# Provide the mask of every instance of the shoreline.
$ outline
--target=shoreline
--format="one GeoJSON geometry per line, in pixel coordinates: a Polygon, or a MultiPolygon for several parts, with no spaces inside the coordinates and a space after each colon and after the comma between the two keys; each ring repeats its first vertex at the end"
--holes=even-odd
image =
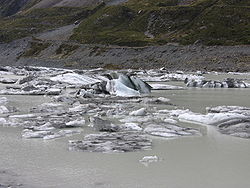
{"type": "Polygon", "coordinates": [[[83,44],[61,41],[37,41],[31,38],[25,38],[6,44],[0,44],[0,64],[3,66],[36,66],[62,68],[75,69],[91,69],[95,68],[118,69],[155,69],[163,67],[170,71],[182,70],[183,71],[207,71],[230,72],[250,72],[250,45],[234,46],[212,46],[192,45],[184,46],[173,43],[161,46],[149,46],[140,48],[87,44],[83,44]],[[42,49],[34,49],[33,44],[47,44],[46,48],[42,49]]]}

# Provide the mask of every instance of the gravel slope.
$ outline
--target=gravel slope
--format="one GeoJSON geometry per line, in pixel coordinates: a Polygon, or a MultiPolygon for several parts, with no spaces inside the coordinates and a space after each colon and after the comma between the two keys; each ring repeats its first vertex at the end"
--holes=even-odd
{"type": "Polygon", "coordinates": [[[195,45],[183,46],[176,44],[169,44],[161,46],[153,46],[137,48],[113,46],[93,45],[82,44],[66,41],[75,26],[67,26],[35,36],[44,42],[50,43],[50,46],[42,51],[37,55],[25,58],[21,56],[28,49],[32,40],[31,38],[27,38],[15,41],[8,44],[0,44],[0,65],[22,65],[45,66],[53,67],[76,68],[95,68],[102,67],[119,69],[120,68],[124,68],[147,69],[164,67],[171,70],[180,70],[193,71],[197,70],[212,71],[231,71],[250,72],[250,45],[240,46],[209,46],[195,45]],[[62,44],[70,46],[76,46],[78,47],[68,54],[58,54],[58,50],[62,44]]]}
{"type": "Polygon", "coordinates": [[[190,71],[194,70],[217,71],[238,71],[242,72],[246,71],[250,71],[249,53],[250,47],[241,46],[231,47],[204,47],[196,46],[179,46],[167,45],[159,47],[149,47],[140,49],[130,48],[121,48],[115,47],[107,48],[106,51],[101,53],[97,51],[93,52],[96,47],[89,45],[83,45],[72,55],[66,58],[56,58],[55,51],[60,45],[59,43],[55,43],[39,55],[35,57],[15,59],[22,53],[23,47],[17,47],[9,46],[6,50],[1,44],[0,51],[0,65],[25,65],[44,66],[57,67],[80,68],[95,68],[99,67],[116,68],[133,68],[137,69],[140,68],[145,69],[165,67],[172,70],[185,70],[190,71]],[[239,58],[246,57],[246,60],[242,61],[239,58]]]}

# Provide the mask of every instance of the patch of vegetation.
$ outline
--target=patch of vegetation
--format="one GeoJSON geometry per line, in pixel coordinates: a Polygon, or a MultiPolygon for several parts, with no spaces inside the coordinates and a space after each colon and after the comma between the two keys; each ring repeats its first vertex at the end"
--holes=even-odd
{"type": "Polygon", "coordinates": [[[84,43],[90,43],[111,44],[125,46],[134,46],[161,45],[170,42],[177,42],[183,44],[192,44],[197,41],[207,45],[227,45],[250,44],[250,9],[248,0],[199,0],[195,1],[190,5],[180,6],[177,1],[171,0],[130,0],[122,5],[106,7],[101,9],[83,21],[75,31],[71,39],[84,43]]]}
{"type": "Polygon", "coordinates": [[[151,9],[156,9],[162,7],[173,6],[177,6],[178,4],[178,0],[129,0],[129,1],[125,3],[125,7],[126,6],[132,9],[137,11],[151,9]]]}
{"type": "Polygon", "coordinates": [[[23,8],[21,9],[23,10],[27,10],[37,4],[41,1],[43,0],[27,0],[27,2],[23,8]]]}
{"type": "Polygon", "coordinates": [[[136,31],[130,27],[131,23],[136,17],[136,13],[132,10],[124,6],[109,6],[111,7],[106,7],[100,10],[82,22],[79,27],[75,30],[74,34],[70,39],[79,41],[83,43],[90,43],[111,44],[131,46],[142,46],[146,45],[151,42],[142,32],[136,31]]]}
{"type": "Polygon", "coordinates": [[[122,68],[118,65],[114,64],[109,63],[111,64],[107,64],[103,66],[105,67],[102,68],[109,70],[118,70],[122,68]]]}
{"type": "Polygon", "coordinates": [[[19,11],[22,7],[23,6],[26,4],[26,0],[18,0],[20,1],[14,0],[1,0],[0,3],[0,17],[9,16],[14,14],[19,11]]]}
{"type": "Polygon", "coordinates": [[[250,1],[248,0],[219,0],[219,4],[229,5],[240,6],[250,6],[250,1]]]}
{"type": "Polygon", "coordinates": [[[79,65],[79,63],[75,61],[71,62],[66,62],[64,65],[64,67],[69,68],[75,67],[79,65]]]}
{"type": "Polygon", "coordinates": [[[186,31],[184,31],[186,35],[181,39],[183,44],[189,44],[194,42],[199,39],[203,44],[210,45],[231,45],[246,44],[250,44],[250,7],[222,6],[213,6],[207,10],[202,13],[189,27],[186,31]]]}
{"type": "Polygon", "coordinates": [[[51,45],[50,43],[36,42],[31,42],[30,47],[25,53],[20,56],[23,57],[31,57],[39,55],[40,53],[51,45]]]}
{"type": "Polygon", "coordinates": [[[56,50],[56,54],[59,55],[61,55],[61,57],[67,57],[74,53],[74,51],[78,49],[80,46],[78,45],[67,44],[63,44],[56,50]]]}
{"type": "MultiPolygon", "coordinates": [[[[73,34],[70,39],[81,43],[128,46],[136,46],[159,45],[165,44],[169,42],[175,42],[183,44],[191,44],[198,42],[207,45],[227,45],[250,44],[250,0],[194,0],[188,5],[179,5],[180,0],[130,0],[127,2],[119,5],[111,6],[107,6],[103,3],[95,7],[87,8],[57,7],[45,9],[39,9],[24,11],[13,17],[0,19],[0,42],[8,42],[20,38],[28,36],[47,30],[56,28],[73,23],[77,20],[82,20],[78,28],[75,29],[73,34]]],[[[67,54],[67,50],[63,53],[67,54]]]]}
{"type": "Polygon", "coordinates": [[[106,52],[108,48],[106,47],[94,46],[91,50],[91,51],[89,55],[90,56],[98,56],[106,52]]]}
{"type": "Polygon", "coordinates": [[[80,8],[68,7],[57,7],[42,9],[36,9],[28,10],[14,16],[0,19],[0,42],[9,42],[21,38],[35,34],[41,32],[57,28],[63,26],[71,24],[78,20],[82,20],[92,14],[103,6],[99,6],[90,8],[84,8],[78,7],[80,8]]]}
{"type": "MultiPolygon", "coordinates": [[[[250,62],[250,55],[244,55],[240,57],[240,59],[239,57],[237,61],[241,62],[246,63],[250,62]]],[[[250,65],[249,64],[249,66],[250,66],[250,65]]]]}

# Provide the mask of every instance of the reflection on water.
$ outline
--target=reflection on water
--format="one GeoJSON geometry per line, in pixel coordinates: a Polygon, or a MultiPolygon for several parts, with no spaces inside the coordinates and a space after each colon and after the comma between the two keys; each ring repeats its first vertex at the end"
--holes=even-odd
{"type": "MultiPolygon", "coordinates": [[[[250,152],[249,146],[250,140],[223,135],[216,131],[215,127],[208,127],[205,135],[199,137],[168,139],[153,138],[153,150],[149,151],[119,154],[110,154],[79,152],[69,152],[67,142],[68,138],[64,138],[50,141],[36,140],[27,140],[21,139],[21,129],[17,128],[0,127],[0,170],[7,169],[19,175],[15,178],[26,187],[38,188],[53,187],[69,188],[84,187],[105,187],[126,188],[130,187],[185,188],[209,188],[213,187],[226,188],[244,188],[250,186],[249,178],[250,166],[249,160],[250,152]],[[146,167],[138,162],[144,155],[156,155],[162,159],[160,162],[153,163],[146,167]]],[[[172,103],[178,108],[188,108],[196,112],[200,112],[204,113],[207,106],[228,105],[237,105],[250,107],[250,89],[186,89],[188,90],[166,91],[161,91],[153,92],[153,95],[162,96],[170,98],[172,103]]],[[[34,97],[32,98],[24,96],[7,96],[13,105],[19,106],[24,112],[34,104],[42,103],[48,101],[48,98],[41,97],[34,97]]],[[[84,130],[83,134],[72,137],[74,138],[80,138],[88,132],[84,130]]],[[[168,105],[162,108],[169,108],[168,105]]]]}

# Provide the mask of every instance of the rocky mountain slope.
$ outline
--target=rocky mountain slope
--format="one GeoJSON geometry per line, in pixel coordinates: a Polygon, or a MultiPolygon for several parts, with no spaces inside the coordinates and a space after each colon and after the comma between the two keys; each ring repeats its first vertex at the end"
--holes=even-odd
{"type": "MultiPolygon", "coordinates": [[[[250,46],[213,46],[191,45],[186,46],[175,44],[170,44],[158,46],[142,47],[126,47],[99,45],[82,44],[57,40],[57,41],[46,40],[48,41],[32,40],[26,37],[26,39],[14,41],[8,44],[0,44],[0,61],[1,65],[24,66],[30,65],[35,66],[66,68],[75,69],[73,68],[85,69],[102,67],[108,69],[121,69],[125,68],[140,69],[145,69],[160,68],[164,67],[168,70],[179,70],[194,71],[198,70],[207,71],[221,71],[225,72],[230,71],[237,72],[235,71],[243,72],[250,71],[250,46]]],[[[64,30],[68,31],[68,27],[64,30]]]]}
{"type": "Polygon", "coordinates": [[[82,7],[91,6],[98,5],[96,4],[103,2],[107,2],[111,0],[104,0],[106,1],[100,0],[0,0],[0,16],[4,17],[14,15],[20,11],[30,10],[37,9],[45,8],[60,7],[82,7]]]}
{"type": "MultiPolygon", "coordinates": [[[[246,0],[122,0],[107,0],[106,2],[90,1],[30,0],[24,1],[21,8],[11,16],[0,18],[0,56],[1,64],[29,64],[43,66],[55,66],[73,68],[104,67],[111,68],[151,68],[164,66],[171,69],[178,69],[193,70],[197,69],[208,70],[235,71],[250,71],[249,45],[250,41],[250,2],[246,0]],[[14,41],[25,37],[29,37],[22,40],[14,41]],[[89,2],[92,6],[86,6],[89,2]]],[[[4,2],[0,6],[1,10],[8,5],[22,1],[0,1],[4,2]]]]}
{"type": "Polygon", "coordinates": [[[31,8],[42,8],[59,7],[75,7],[86,6],[90,6],[98,3],[102,1],[100,0],[42,0],[33,7],[31,8]]]}
{"type": "Polygon", "coordinates": [[[4,18],[0,20],[0,32],[1,30],[0,42],[6,42],[46,30],[74,23],[77,20],[81,20],[80,26],[75,30],[70,39],[77,42],[91,44],[95,43],[106,44],[112,44],[126,46],[137,46],[158,45],[165,44],[169,42],[176,42],[181,44],[185,44],[201,43],[207,45],[229,45],[250,44],[250,2],[247,0],[139,0],[124,0],[120,1],[114,0],[98,4],[99,0],[86,0],[82,1],[78,0],[43,0],[39,1],[29,0],[24,0],[20,1],[4,1],[5,3],[1,5],[1,9],[6,4],[19,2],[16,6],[16,10],[21,4],[25,4],[22,12],[9,18],[4,18]]]}
{"type": "Polygon", "coordinates": [[[223,45],[250,44],[250,3],[246,0],[205,0],[191,1],[189,5],[179,5],[184,1],[170,0],[144,0],[140,1],[134,0],[129,0],[128,2],[118,6],[105,7],[83,21],[78,29],[76,29],[72,39],[85,43],[94,43],[113,44],[131,46],[157,45],[169,42],[177,42],[183,44],[190,44],[197,42],[207,45],[223,45]]]}
{"type": "Polygon", "coordinates": [[[22,10],[27,9],[33,6],[41,0],[0,0],[0,17],[3,16],[1,17],[9,16],[13,15],[22,10]]]}

